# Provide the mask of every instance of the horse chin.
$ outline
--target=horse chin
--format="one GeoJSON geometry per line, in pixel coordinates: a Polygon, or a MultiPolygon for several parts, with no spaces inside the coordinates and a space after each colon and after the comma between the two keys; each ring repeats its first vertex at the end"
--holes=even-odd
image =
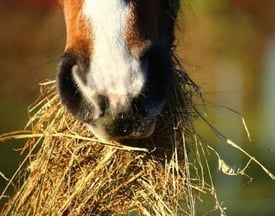
{"type": "Polygon", "coordinates": [[[148,123],[144,126],[133,128],[132,132],[124,135],[110,134],[105,130],[99,127],[93,126],[89,124],[85,124],[88,130],[92,132],[95,137],[100,141],[105,142],[110,142],[114,141],[117,142],[133,140],[140,140],[149,138],[154,133],[156,125],[156,119],[152,119],[150,123],[148,125],[148,123]]]}

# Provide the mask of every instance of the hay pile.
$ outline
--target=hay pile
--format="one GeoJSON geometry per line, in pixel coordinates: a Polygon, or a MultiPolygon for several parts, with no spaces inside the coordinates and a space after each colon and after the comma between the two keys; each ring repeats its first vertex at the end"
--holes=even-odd
{"type": "Polygon", "coordinates": [[[16,192],[14,196],[7,201],[2,213],[6,215],[39,215],[125,215],[194,215],[197,201],[201,199],[200,194],[211,194],[214,198],[214,208],[219,209],[222,215],[224,211],[218,202],[213,185],[209,185],[204,181],[203,165],[203,157],[205,156],[192,125],[192,119],[196,113],[193,108],[193,95],[198,91],[197,87],[184,72],[175,70],[175,77],[174,90],[171,94],[166,110],[160,118],[155,135],[148,140],[136,141],[127,145],[121,145],[117,143],[103,143],[98,140],[68,113],[64,109],[60,102],[56,93],[55,82],[42,83],[40,98],[30,109],[30,121],[27,126],[28,130],[1,136],[2,140],[10,138],[21,139],[28,139],[22,150],[26,155],[25,159],[1,196],[2,200],[5,196],[6,190],[13,187],[16,192]],[[188,153],[191,149],[195,157],[191,162],[188,153]],[[26,163],[28,168],[23,168],[26,163]]]}

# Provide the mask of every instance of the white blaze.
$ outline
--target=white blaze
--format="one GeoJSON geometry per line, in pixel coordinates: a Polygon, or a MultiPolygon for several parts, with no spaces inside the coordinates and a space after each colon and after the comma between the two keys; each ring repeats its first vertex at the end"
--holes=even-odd
{"type": "MultiPolygon", "coordinates": [[[[92,36],[93,42],[92,55],[90,61],[90,68],[87,77],[87,87],[81,89],[87,97],[92,97],[93,94],[102,94],[108,96],[112,105],[116,105],[118,103],[124,103],[128,96],[133,97],[140,93],[145,81],[145,68],[142,68],[138,59],[131,55],[128,49],[126,39],[126,25],[129,15],[130,10],[124,0],[84,0],[83,11],[83,16],[89,20],[92,28],[92,36]]],[[[79,85],[80,88],[84,86],[83,85],[79,85]]]]}

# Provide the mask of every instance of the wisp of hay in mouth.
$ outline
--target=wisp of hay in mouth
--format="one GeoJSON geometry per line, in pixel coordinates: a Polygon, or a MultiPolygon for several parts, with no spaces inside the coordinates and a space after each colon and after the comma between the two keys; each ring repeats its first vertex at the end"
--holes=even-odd
{"type": "Polygon", "coordinates": [[[187,215],[193,212],[196,198],[206,185],[202,186],[201,180],[198,175],[194,176],[190,172],[192,164],[188,161],[188,153],[190,145],[195,143],[195,136],[192,125],[192,119],[195,115],[193,108],[193,95],[198,93],[198,88],[187,75],[187,73],[174,69],[174,84],[168,104],[158,121],[156,130],[152,137],[145,140],[135,141],[122,144],[109,142],[102,142],[97,139],[67,112],[59,101],[54,81],[42,84],[40,98],[30,109],[31,117],[25,131],[7,135],[6,137],[19,138],[28,138],[22,151],[27,155],[23,163],[27,163],[27,169],[19,169],[8,186],[14,185],[16,179],[23,183],[6,205],[3,214],[12,215],[123,215],[131,212],[140,215],[187,215]]]}
{"type": "MultiPolygon", "coordinates": [[[[201,99],[199,89],[184,71],[174,69],[174,77],[173,88],[167,106],[158,120],[156,130],[152,137],[144,140],[135,140],[125,143],[103,142],[94,137],[85,127],[71,116],[63,107],[56,92],[55,80],[41,84],[41,91],[39,99],[29,108],[30,118],[25,130],[6,134],[0,136],[0,141],[11,139],[28,139],[21,151],[26,155],[23,161],[0,195],[0,199],[6,202],[1,214],[6,215],[24,216],[29,215],[79,215],[83,216],[98,215],[194,215],[198,212],[217,212],[221,215],[225,215],[226,208],[222,206],[218,199],[208,162],[207,150],[211,150],[218,158],[220,171],[227,175],[244,175],[251,162],[258,164],[271,178],[275,179],[273,174],[257,160],[231,140],[225,137],[207,121],[197,109],[196,98],[201,99]],[[203,143],[192,122],[197,117],[201,119],[220,137],[230,146],[240,151],[250,159],[243,168],[235,169],[227,165],[214,148],[207,144],[203,143]],[[15,194],[11,197],[7,196],[8,189],[13,189],[15,194]]],[[[244,121],[244,128],[248,131],[244,121]]],[[[7,178],[1,173],[1,177],[7,178]]]]}

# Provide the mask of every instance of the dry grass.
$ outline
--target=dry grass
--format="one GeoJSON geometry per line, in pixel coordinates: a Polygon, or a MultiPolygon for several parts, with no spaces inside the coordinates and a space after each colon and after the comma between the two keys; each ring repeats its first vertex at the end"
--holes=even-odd
{"type": "Polygon", "coordinates": [[[200,191],[205,191],[199,177],[191,175],[187,153],[188,149],[186,145],[187,139],[192,140],[187,134],[192,133],[192,96],[198,89],[185,73],[176,72],[175,90],[171,95],[171,99],[165,112],[160,118],[155,135],[150,139],[126,145],[121,145],[117,143],[103,143],[98,140],[68,113],[64,109],[60,102],[56,93],[55,82],[50,82],[42,84],[40,99],[30,108],[30,121],[26,127],[31,131],[24,131],[3,135],[1,139],[13,138],[18,139],[28,139],[22,151],[27,154],[24,162],[28,165],[27,169],[23,169],[23,163],[7,188],[15,184],[15,178],[24,184],[16,189],[16,195],[5,205],[4,214],[21,215],[107,215],[117,214],[121,215],[131,212],[143,215],[188,215],[195,211],[195,201],[200,191]]]}
{"type": "MultiPolygon", "coordinates": [[[[247,176],[245,172],[252,162],[257,164],[274,180],[274,175],[265,168],[262,164],[231,140],[224,136],[209,123],[197,109],[194,103],[196,97],[200,98],[199,89],[183,71],[175,70],[174,90],[171,94],[169,102],[162,116],[160,116],[155,134],[150,139],[121,144],[117,143],[103,143],[98,140],[66,111],[59,101],[54,81],[41,84],[41,91],[40,98],[29,108],[30,120],[25,130],[7,134],[0,136],[0,141],[12,139],[28,139],[22,150],[26,157],[0,196],[0,200],[5,199],[7,203],[0,214],[7,215],[125,215],[195,215],[200,204],[206,208],[206,202],[213,201],[208,210],[204,209],[204,214],[215,211],[221,215],[225,215],[225,208],[219,203],[208,162],[209,149],[218,157],[220,171],[228,175],[242,175],[247,176]],[[202,142],[193,125],[193,117],[199,117],[227,144],[241,152],[248,157],[248,161],[244,168],[234,169],[228,166],[212,146],[202,142]],[[10,198],[6,195],[7,189],[14,189],[14,196],[10,198]]],[[[243,118],[243,122],[249,138],[249,132],[243,118]]],[[[1,172],[0,177],[7,179],[1,172]]]]}
{"type": "MultiPolygon", "coordinates": [[[[225,215],[225,210],[219,202],[212,179],[207,157],[207,150],[211,150],[218,156],[220,168],[225,174],[245,174],[245,170],[252,161],[257,162],[255,158],[249,155],[249,160],[246,167],[236,172],[226,165],[214,148],[201,142],[193,126],[193,117],[205,118],[194,106],[195,97],[199,95],[199,89],[184,72],[175,70],[174,90],[171,94],[169,102],[165,111],[159,119],[156,131],[153,137],[147,140],[135,141],[122,145],[118,143],[103,143],[98,140],[66,111],[60,103],[57,95],[54,81],[42,84],[40,97],[30,109],[30,120],[25,130],[0,136],[0,141],[11,139],[28,139],[21,151],[26,154],[25,159],[9,182],[6,188],[1,194],[0,199],[8,199],[1,214],[8,215],[110,215],[125,215],[131,213],[135,215],[195,215],[201,202],[204,207],[208,206],[203,202],[212,197],[213,202],[208,210],[218,211],[220,215],[225,215]],[[5,195],[9,188],[14,188],[15,194],[11,199],[5,195]]],[[[227,138],[223,137],[226,142],[241,151],[237,145],[227,138]]],[[[214,132],[221,136],[217,130],[213,128],[214,132]]]]}

